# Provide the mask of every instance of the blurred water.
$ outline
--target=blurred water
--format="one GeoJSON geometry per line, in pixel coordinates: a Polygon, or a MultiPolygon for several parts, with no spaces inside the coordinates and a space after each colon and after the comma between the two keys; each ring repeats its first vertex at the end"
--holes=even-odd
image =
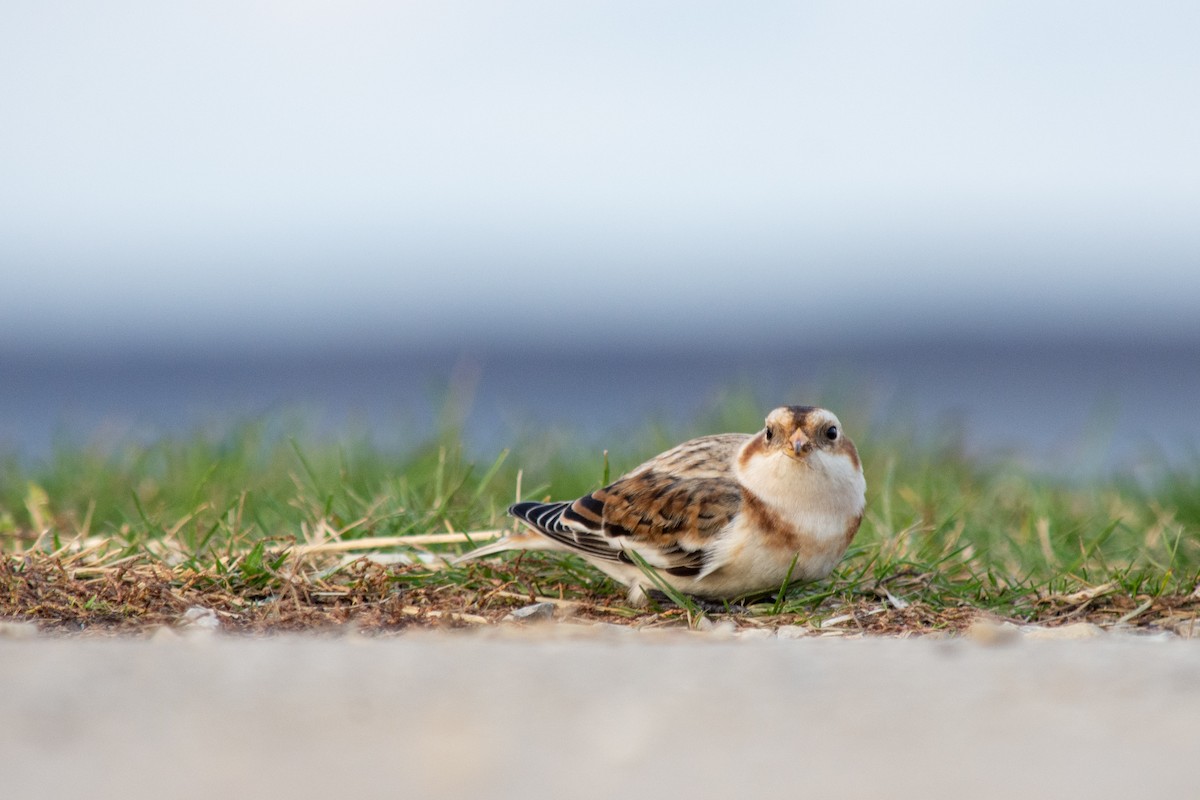
{"type": "Polygon", "coordinates": [[[1200,344],[929,341],[819,351],[687,352],[540,352],[412,353],[399,348],[368,353],[182,356],[112,354],[96,358],[0,354],[0,452],[34,460],[48,455],[56,442],[107,446],[205,430],[217,434],[240,420],[270,416],[283,431],[305,419],[309,433],[338,438],[357,431],[386,447],[407,447],[428,439],[446,418],[461,421],[468,447],[481,458],[545,429],[563,430],[589,444],[613,448],[651,417],[681,428],[732,390],[748,390],[766,409],[780,403],[826,404],[882,437],[892,425],[915,431],[919,441],[942,441],[955,436],[970,453],[1015,455],[1038,467],[1072,474],[1147,469],[1166,462],[1195,464],[1200,431],[1200,344]]]}

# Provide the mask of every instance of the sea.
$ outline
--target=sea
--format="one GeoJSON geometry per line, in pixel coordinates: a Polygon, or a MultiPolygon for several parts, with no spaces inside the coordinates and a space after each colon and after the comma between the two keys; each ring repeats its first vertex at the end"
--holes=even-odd
{"type": "Polygon", "coordinates": [[[977,458],[1015,460],[1038,470],[1070,476],[1122,473],[1136,474],[1200,466],[1200,341],[975,340],[948,337],[815,348],[572,347],[425,349],[404,346],[216,352],[141,350],[81,353],[0,352],[0,457],[35,462],[52,458],[57,448],[121,448],[163,437],[222,436],[248,422],[268,419],[280,434],[326,439],[365,437],[380,447],[402,450],[426,443],[447,426],[456,427],[471,455],[483,459],[551,432],[586,447],[621,450],[651,422],[668,431],[694,432],[725,403],[760,404],[763,413],[781,404],[823,405],[839,412],[864,447],[873,439],[896,438],[917,447],[950,445],[977,458]]]}

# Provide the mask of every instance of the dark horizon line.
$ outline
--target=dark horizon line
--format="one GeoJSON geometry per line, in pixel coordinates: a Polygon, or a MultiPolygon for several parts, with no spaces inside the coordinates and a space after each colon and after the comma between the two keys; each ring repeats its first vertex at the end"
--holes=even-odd
{"type": "Polygon", "coordinates": [[[432,361],[501,360],[520,357],[554,359],[603,357],[607,360],[665,358],[686,359],[767,359],[790,355],[821,355],[825,357],[872,357],[907,351],[965,357],[973,354],[1034,352],[1049,353],[1085,352],[1118,354],[1194,352],[1200,357],[1200,330],[1191,335],[1080,331],[1069,333],[1039,331],[988,333],[910,331],[896,334],[789,343],[760,335],[733,341],[684,341],[679,337],[657,337],[638,342],[635,337],[617,336],[605,341],[599,339],[550,342],[544,337],[526,340],[510,339],[487,342],[469,336],[455,342],[433,342],[392,337],[343,337],[316,345],[306,341],[233,344],[94,343],[81,347],[58,344],[25,346],[0,345],[0,364],[30,366],[41,364],[89,364],[94,366],[135,362],[236,363],[339,361],[365,363],[400,360],[432,361]]]}

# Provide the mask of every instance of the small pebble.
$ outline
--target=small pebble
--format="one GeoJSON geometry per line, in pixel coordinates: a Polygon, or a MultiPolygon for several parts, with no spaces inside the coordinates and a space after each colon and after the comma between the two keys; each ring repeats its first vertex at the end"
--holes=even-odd
{"type": "Polygon", "coordinates": [[[39,631],[36,623],[31,622],[2,620],[0,623],[0,638],[15,639],[19,640],[24,639],[31,639],[37,637],[39,631]]]}
{"type": "Polygon", "coordinates": [[[180,641],[180,636],[170,626],[162,625],[157,627],[149,637],[149,641],[161,643],[180,641]]]}
{"type": "Polygon", "coordinates": [[[519,621],[534,621],[549,620],[553,618],[555,613],[555,604],[548,602],[540,602],[522,607],[511,612],[507,617],[519,621]]]}
{"type": "Polygon", "coordinates": [[[964,633],[964,637],[985,645],[995,645],[1015,642],[1020,638],[1021,630],[1015,625],[1009,622],[1001,622],[985,619],[980,619],[971,623],[964,633]]]}
{"type": "Polygon", "coordinates": [[[1020,629],[1026,639],[1037,640],[1076,640],[1093,638],[1104,635],[1104,630],[1095,624],[1086,622],[1081,622],[1055,627],[1029,626],[1020,629]]]}
{"type": "Polygon", "coordinates": [[[1172,629],[1179,636],[1185,639],[1193,639],[1200,640],[1200,619],[1193,617],[1173,621],[1172,629]]]}
{"type": "Polygon", "coordinates": [[[806,638],[810,636],[811,632],[808,628],[798,625],[785,625],[778,628],[776,632],[777,637],[781,639],[795,639],[806,638]]]}
{"type": "Polygon", "coordinates": [[[696,623],[696,630],[720,638],[731,638],[737,631],[737,627],[731,620],[723,620],[716,622],[706,616],[702,616],[696,623]]]}
{"type": "Polygon", "coordinates": [[[181,623],[184,626],[204,630],[216,630],[220,628],[220,621],[215,611],[211,609],[200,606],[194,606],[187,609],[182,616],[181,623]]]}
{"type": "Polygon", "coordinates": [[[740,640],[764,640],[774,638],[774,632],[768,629],[760,628],[746,628],[739,630],[736,637],[740,640]]]}

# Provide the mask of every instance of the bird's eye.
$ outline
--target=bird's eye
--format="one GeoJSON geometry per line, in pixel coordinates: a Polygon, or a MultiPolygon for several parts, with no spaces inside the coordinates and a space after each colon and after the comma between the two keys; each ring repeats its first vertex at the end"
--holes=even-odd
{"type": "Polygon", "coordinates": [[[773,437],[773,430],[768,427],[765,431],[765,437],[766,441],[770,442],[773,437]]]}
{"type": "Polygon", "coordinates": [[[839,435],[839,431],[837,426],[831,426],[826,430],[825,434],[828,439],[832,441],[836,440],[839,435]]]}

